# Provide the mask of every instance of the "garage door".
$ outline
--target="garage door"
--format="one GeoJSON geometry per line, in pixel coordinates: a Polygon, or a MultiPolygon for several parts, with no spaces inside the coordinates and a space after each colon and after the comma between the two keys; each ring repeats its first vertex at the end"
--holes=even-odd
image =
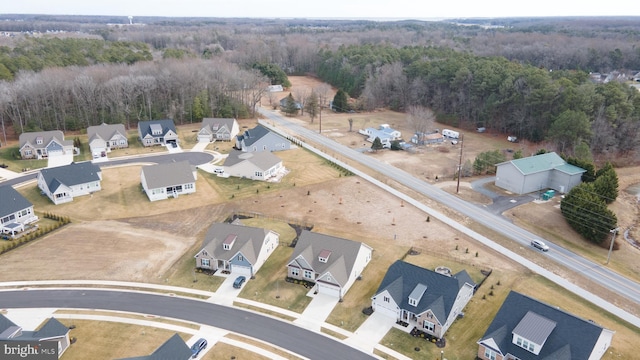
{"type": "Polygon", "coordinates": [[[317,284],[317,288],[319,293],[332,296],[338,298],[340,297],[340,289],[337,287],[325,284],[318,282],[317,284]]]}
{"type": "Polygon", "coordinates": [[[375,303],[374,312],[382,314],[393,319],[397,319],[398,316],[396,307],[389,303],[386,303],[382,301],[376,300],[375,303]]]}
{"type": "Polygon", "coordinates": [[[201,142],[211,142],[211,137],[208,135],[199,135],[198,137],[198,141],[201,142]]]}
{"type": "Polygon", "coordinates": [[[249,267],[237,265],[233,265],[231,271],[233,275],[243,275],[249,277],[251,276],[251,268],[249,267]]]}

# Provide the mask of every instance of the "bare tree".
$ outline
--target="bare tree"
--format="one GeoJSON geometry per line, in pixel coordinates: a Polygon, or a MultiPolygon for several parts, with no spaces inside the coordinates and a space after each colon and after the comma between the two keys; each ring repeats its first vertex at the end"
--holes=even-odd
{"type": "Polygon", "coordinates": [[[310,92],[308,88],[304,87],[302,88],[297,88],[293,91],[293,95],[296,101],[300,104],[301,110],[301,115],[304,115],[305,104],[308,99],[310,92]]]}
{"type": "Polygon", "coordinates": [[[331,88],[329,84],[324,83],[315,87],[313,90],[318,96],[319,104],[320,108],[325,107],[328,105],[328,99],[331,88]]]}
{"type": "Polygon", "coordinates": [[[418,105],[413,105],[409,107],[407,115],[407,119],[409,123],[413,128],[416,133],[420,133],[425,134],[429,133],[433,127],[435,120],[435,116],[432,110],[428,108],[418,105]]]}

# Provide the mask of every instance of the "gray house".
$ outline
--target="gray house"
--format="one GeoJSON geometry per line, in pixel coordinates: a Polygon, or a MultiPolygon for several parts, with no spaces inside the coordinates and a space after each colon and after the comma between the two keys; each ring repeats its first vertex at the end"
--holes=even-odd
{"type": "Polygon", "coordinates": [[[54,204],[59,204],[73,201],[74,197],[85,195],[101,190],[102,173],[98,166],[90,162],[83,162],[81,163],[73,163],[68,165],[52,168],[45,168],[40,170],[37,177],[37,183],[42,193],[49,197],[54,204]]]}
{"type": "Polygon", "coordinates": [[[144,146],[164,145],[173,143],[176,144],[179,142],[176,128],[172,119],[164,119],[163,120],[141,121],[138,124],[138,134],[141,141],[144,146]]]}
{"type": "MultiPolygon", "coordinates": [[[[59,359],[70,345],[69,328],[64,325],[54,318],[50,318],[36,330],[30,331],[26,331],[20,326],[14,323],[1,313],[0,316],[0,340],[9,341],[36,341],[45,343],[56,342],[51,347],[56,348],[59,359]]],[[[49,346],[42,346],[45,348],[49,348],[49,346]]]]}
{"type": "Polygon", "coordinates": [[[195,193],[196,189],[197,170],[191,166],[189,162],[185,161],[167,163],[163,164],[151,165],[142,167],[141,174],[141,184],[150,201],[154,201],[167,199],[171,197],[177,198],[179,195],[195,193]]]}
{"type": "Polygon", "coordinates": [[[230,141],[236,137],[239,132],[239,124],[235,118],[203,118],[201,128],[198,133],[198,142],[211,142],[215,140],[220,141],[230,141]]]}
{"type": "Polygon", "coordinates": [[[38,217],[34,213],[34,209],[32,204],[11,186],[7,185],[5,186],[0,186],[0,233],[14,235],[17,233],[25,230],[25,225],[38,221],[38,217]]]}
{"type": "Polygon", "coordinates": [[[567,163],[558,155],[554,152],[509,161],[497,164],[497,168],[495,185],[511,192],[518,194],[524,194],[549,188],[564,193],[569,192],[572,188],[581,183],[581,179],[582,175],[586,170],[567,163]]]}
{"type": "Polygon", "coordinates": [[[187,360],[191,358],[192,354],[191,350],[180,336],[176,333],[151,354],[147,356],[141,356],[119,359],[122,360],[187,360]]]}
{"type": "Polygon", "coordinates": [[[276,151],[289,150],[291,146],[291,142],[288,140],[272,132],[262,125],[257,125],[255,128],[246,130],[244,133],[236,137],[236,149],[246,152],[276,151]]]}
{"type": "Polygon", "coordinates": [[[281,178],[287,170],[283,166],[283,161],[278,157],[270,152],[244,152],[237,150],[231,150],[228,156],[225,160],[220,171],[222,171],[222,176],[230,176],[263,181],[268,181],[281,178]]]}
{"type": "Polygon", "coordinates": [[[128,141],[126,131],[123,124],[106,124],[104,123],[97,126],[91,126],[87,128],[88,140],[92,155],[93,158],[96,159],[107,156],[107,153],[113,149],[128,148],[128,141]]]}
{"type": "Polygon", "coordinates": [[[252,277],[260,268],[277,247],[279,243],[279,233],[266,229],[226,223],[216,223],[211,226],[206,235],[202,247],[195,256],[196,262],[196,267],[204,269],[225,271],[234,274],[252,277]]]}
{"type": "Polygon", "coordinates": [[[414,326],[419,330],[441,339],[448,329],[458,317],[471,298],[474,293],[476,284],[464,270],[452,276],[445,275],[398,260],[390,266],[372,300],[372,307],[374,311],[379,312],[391,318],[394,322],[402,321],[414,326]]]}
{"type": "Polygon", "coordinates": [[[52,130],[54,131],[26,132],[19,135],[19,151],[22,159],[44,159],[50,156],[61,155],[74,152],[73,140],[65,140],[63,132],[58,130],[52,130]]]}
{"type": "Polygon", "coordinates": [[[479,347],[477,357],[482,360],[504,360],[509,359],[532,360],[550,359],[559,360],[572,360],[576,359],[599,360],[606,352],[611,343],[614,332],[604,328],[588,320],[581,319],[554,306],[547,305],[527,296],[511,291],[483,336],[478,342],[479,347]]]}

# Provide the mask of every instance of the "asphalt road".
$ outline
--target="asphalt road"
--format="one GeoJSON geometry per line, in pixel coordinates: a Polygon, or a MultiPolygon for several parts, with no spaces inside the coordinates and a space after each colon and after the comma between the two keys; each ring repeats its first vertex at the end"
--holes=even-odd
{"type": "MultiPolygon", "coordinates": [[[[383,163],[367,155],[351,149],[313,131],[296,124],[277,114],[260,108],[259,112],[280,127],[284,127],[304,138],[330,149],[334,157],[343,157],[353,160],[450,208],[482,225],[507,237],[525,247],[530,247],[530,243],[534,238],[544,241],[551,248],[544,255],[562,265],[582,275],[596,283],[640,305],[640,284],[621,275],[607,268],[603,264],[595,263],[515,225],[498,215],[494,214],[476,205],[463,200],[411,175],[406,172],[391,165],[383,163]]],[[[531,251],[535,251],[532,247],[531,251]]]]}
{"type": "Polygon", "coordinates": [[[331,359],[375,359],[374,357],[334,339],[299,327],[288,322],[278,320],[243,310],[186,298],[146,293],[80,289],[67,290],[28,289],[24,290],[0,291],[0,303],[3,308],[60,308],[83,309],[99,309],[147,314],[184,320],[219,328],[246,335],[286,349],[305,358],[322,360],[331,359]]]}

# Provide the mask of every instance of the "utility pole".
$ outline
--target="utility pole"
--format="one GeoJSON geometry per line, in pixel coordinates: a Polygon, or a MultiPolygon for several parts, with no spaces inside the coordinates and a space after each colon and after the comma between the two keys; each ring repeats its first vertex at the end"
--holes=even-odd
{"type": "Polygon", "coordinates": [[[609,231],[613,234],[612,237],[612,238],[609,251],[608,254],[606,264],[609,264],[610,258],[615,240],[616,235],[617,233],[620,229],[619,227],[616,228],[609,231]]]}
{"type": "Polygon", "coordinates": [[[462,160],[463,148],[464,141],[463,140],[463,134],[461,134],[460,139],[460,152],[458,169],[457,184],[456,193],[459,193],[459,189],[461,173],[462,160]]]}
{"type": "Polygon", "coordinates": [[[322,122],[321,124],[322,118],[322,102],[319,107],[319,134],[321,134],[322,128],[322,122]]]}

